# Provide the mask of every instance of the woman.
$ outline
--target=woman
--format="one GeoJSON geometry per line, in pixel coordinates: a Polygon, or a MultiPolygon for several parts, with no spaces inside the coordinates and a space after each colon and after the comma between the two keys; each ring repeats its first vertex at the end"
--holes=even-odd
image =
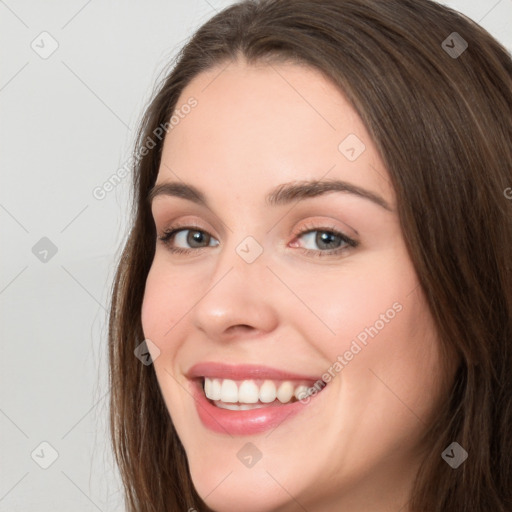
{"type": "Polygon", "coordinates": [[[266,0],[241,2],[222,11],[201,27],[184,49],[144,115],[136,150],[134,223],[116,274],[110,321],[111,413],[112,439],[130,511],[389,511],[507,511],[512,509],[512,388],[509,370],[512,366],[512,204],[504,192],[512,184],[512,62],[506,51],[482,28],[451,10],[428,0],[266,0]]]}

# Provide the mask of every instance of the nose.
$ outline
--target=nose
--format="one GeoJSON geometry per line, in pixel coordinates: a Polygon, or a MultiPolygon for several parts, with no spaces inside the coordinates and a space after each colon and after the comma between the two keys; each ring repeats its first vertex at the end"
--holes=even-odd
{"type": "Polygon", "coordinates": [[[246,258],[242,251],[230,247],[225,249],[218,257],[215,268],[208,283],[191,312],[193,325],[210,339],[220,341],[225,341],[242,336],[254,336],[270,332],[275,329],[278,323],[278,305],[273,291],[276,285],[275,278],[267,267],[264,253],[253,261],[246,258]]]}

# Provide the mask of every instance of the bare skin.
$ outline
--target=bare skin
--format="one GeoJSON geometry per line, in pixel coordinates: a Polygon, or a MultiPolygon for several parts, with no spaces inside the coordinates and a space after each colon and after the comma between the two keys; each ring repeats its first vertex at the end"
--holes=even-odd
{"type": "Polygon", "coordinates": [[[386,170],[359,116],[333,84],[312,69],[292,64],[250,66],[239,61],[202,73],[185,88],[177,106],[194,96],[198,105],[167,134],[156,185],[171,182],[191,184],[204,194],[209,206],[164,194],[155,196],[152,207],[158,236],[175,224],[184,229],[166,244],[157,239],[155,258],[147,280],[142,312],[144,335],[160,349],[153,365],[169,412],[188,456],[194,486],[209,506],[219,512],[290,512],[305,509],[309,512],[404,512],[421,451],[420,440],[438,397],[443,393],[438,339],[401,233],[394,194],[386,170]],[[187,372],[195,364],[206,361],[234,364],[258,364],[305,375],[332,375],[326,387],[299,413],[270,431],[249,435],[232,436],[207,429],[199,419],[187,372]],[[283,183],[342,180],[372,193],[387,203],[389,209],[367,198],[345,191],[335,191],[278,205],[267,205],[265,195],[283,183]],[[263,454],[260,461],[248,469],[236,455],[249,441],[263,454]],[[262,253],[249,264],[237,249],[249,236],[256,241],[242,247],[262,253]],[[334,230],[357,242],[355,247],[332,234],[334,230]],[[190,249],[188,254],[173,253],[172,248],[190,249]],[[356,136],[340,146],[350,133],[356,136]]]}

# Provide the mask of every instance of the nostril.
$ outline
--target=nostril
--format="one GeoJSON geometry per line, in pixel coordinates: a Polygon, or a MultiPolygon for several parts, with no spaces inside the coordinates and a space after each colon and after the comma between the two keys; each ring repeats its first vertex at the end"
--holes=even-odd
{"type": "Polygon", "coordinates": [[[255,329],[251,326],[246,324],[237,324],[239,325],[232,326],[226,331],[230,333],[235,333],[239,331],[244,332],[250,331],[255,329]]]}

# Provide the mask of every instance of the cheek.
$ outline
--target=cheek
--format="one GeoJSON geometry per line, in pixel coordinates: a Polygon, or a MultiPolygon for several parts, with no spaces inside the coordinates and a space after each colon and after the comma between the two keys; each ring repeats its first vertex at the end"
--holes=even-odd
{"type": "Polygon", "coordinates": [[[141,311],[141,319],[144,336],[151,339],[153,337],[159,332],[159,324],[163,318],[162,313],[162,307],[165,298],[164,289],[159,282],[155,275],[154,266],[152,266],[148,275],[145,286],[145,290],[143,300],[141,311]]]}
{"type": "MultiPolygon", "coordinates": [[[[163,341],[186,312],[185,307],[186,302],[185,297],[187,288],[185,288],[177,275],[169,276],[164,267],[159,261],[155,260],[148,274],[146,282],[145,289],[141,311],[141,319],[143,331],[146,338],[163,341]]],[[[166,347],[160,347],[161,350],[166,347]]]]}
{"type": "MultiPolygon", "coordinates": [[[[315,290],[307,292],[310,303],[331,332],[331,336],[324,336],[326,353],[331,361],[335,361],[337,357],[347,351],[359,354],[357,345],[361,346],[361,353],[369,347],[372,341],[387,337],[401,339],[407,336],[407,332],[414,322],[407,320],[410,315],[410,303],[412,298],[417,299],[413,292],[418,284],[417,277],[411,262],[407,259],[405,251],[392,249],[372,253],[349,266],[342,273],[322,282],[311,283],[303,289],[315,290]]],[[[348,358],[353,358],[353,354],[347,354],[348,358]]]]}
{"type": "Polygon", "coordinates": [[[323,288],[329,299],[316,297],[317,310],[323,312],[322,318],[334,333],[323,345],[323,353],[330,362],[325,370],[342,390],[343,398],[350,402],[350,407],[357,408],[361,406],[361,396],[366,396],[376,403],[374,411],[385,416],[387,410],[410,414],[401,401],[413,408],[419,417],[426,416],[440,391],[441,363],[439,353],[439,343],[429,309],[420,289],[415,271],[404,250],[375,254],[360,267],[347,270],[347,275],[336,281],[339,285],[323,288]]]}
{"type": "Polygon", "coordinates": [[[375,434],[377,425],[381,426],[380,443],[391,446],[401,436],[417,435],[429,421],[433,410],[442,393],[442,366],[439,351],[439,343],[431,315],[419,288],[398,286],[391,289],[382,288],[380,293],[360,303],[360,311],[356,318],[347,317],[347,335],[340,336],[336,352],[331,352],[331,360],[340,363],[329,373],[334,373],[336,382],[340,389],[341,404],[340,411],[350,410],[353,415],[361,419],[357,427],[358,432],[352,432],[353,439],[362,434],[369,438],[375,434]],[[373,422],[368,420],[368,415],[373,418],[373,422]]]}

